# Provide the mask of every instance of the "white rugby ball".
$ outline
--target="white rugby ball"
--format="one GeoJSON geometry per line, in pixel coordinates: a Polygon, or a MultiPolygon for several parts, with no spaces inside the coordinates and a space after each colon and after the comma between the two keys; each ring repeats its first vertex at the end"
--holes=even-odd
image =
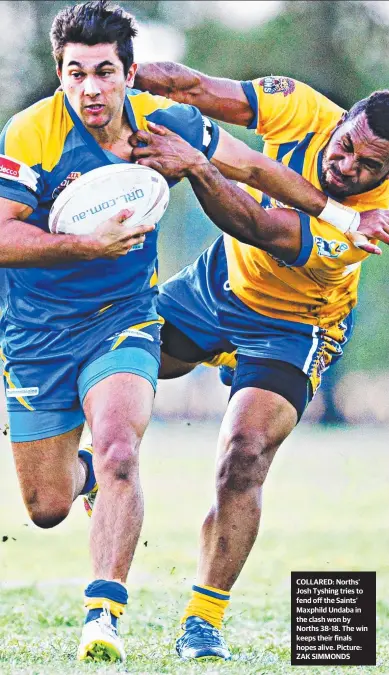
{"type": "Polygon", "coordinates": [[[124,222],[126,226],[131,227],[141,224],[156,224],[162,217],[169,203],[169,187],[163,176],[153,169],[137,164],[126,164],[122,163],[104,166],[90,171],[75,180],[63,190],[54,202],[51,209],[48,222],[50,231],[55,233],[85,235],[93,233],[98,226],[123,209],[129,209],[134,212],[132,216],[124,222]]]}

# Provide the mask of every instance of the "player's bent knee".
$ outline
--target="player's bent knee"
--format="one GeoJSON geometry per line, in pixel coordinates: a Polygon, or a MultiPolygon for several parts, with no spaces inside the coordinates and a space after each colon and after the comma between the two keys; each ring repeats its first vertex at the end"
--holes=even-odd
{"type": "Polygon", "coordinates": [[[50,529],[60,524],[67,516],[71,507],[71,503],[58,503],[53,501],[53,504],[48,503],[44,504],[32,503],[27,504],[27,508],[32,522],[37,526],[43,529],[50,529]]]}
{"type": "Polygon", "coordinates": [[[219,464],[217,475],[217,485],[220,490],[224,489],[241,492],[244,492],[254,487],[261,487],[264,482],[274,455],[275,447],[265,435],[261,436],[242,433],[236,433],[230,437],[226,445],[226,449],[219,464]]]}

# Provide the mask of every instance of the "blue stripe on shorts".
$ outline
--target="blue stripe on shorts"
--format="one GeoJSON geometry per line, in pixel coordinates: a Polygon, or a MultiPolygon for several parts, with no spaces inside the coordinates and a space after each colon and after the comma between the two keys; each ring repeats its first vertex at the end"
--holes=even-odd
{"type": "Polygon", "coordinates": [[[12,442],[28,442],[57,436],[69,432],[85,422],[85,418],[82,409],[74,410],[35,410],[9,411],[10,431],[10,437],[12,442]]]}

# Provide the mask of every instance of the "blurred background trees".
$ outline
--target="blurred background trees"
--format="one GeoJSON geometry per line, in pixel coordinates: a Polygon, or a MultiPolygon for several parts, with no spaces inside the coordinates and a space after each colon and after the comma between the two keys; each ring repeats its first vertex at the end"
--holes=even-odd
{"type": "MultiPolygon", "coordinates": [[[[248,79],[272,73],[291,76],[306,82],[346,108],[376,89],[389,88],[389,67],[387,57],[389,50],[389,3],[325,0],[273,2],[185,1],[134,0],[119,3],[135,15],[140,25],[139,35],[135,43],[136,60],[177,60],[210,74],[240,79],[248,79]]],[[[388,370],[389,332],[387,328],[389,312],[388,274],[389,270],[389,255],[386,250],[380,259],[374,258],[364,265],[355,333],[351,346],[331,376],[316,405],[317,416],[322,419],[338,419],[342,412],[349,421],[355,421],[349,409],[358,410],[359,419],[389,421],[389,396],[384,395],[383,372],[388,370]]],[[[52,93],[58,84],[50,51],[49,32],[52,19],[61,7],[74,2],[26,0],[0,2],[0,120],[1,126],[15,112],[52,93]]],[[[177,187],[161,230],[161,279],[165,278],[196,257],[201,250],[217,236],[218,231],[201,212],[190,189],[183,183],[177,187]]],[[[236,127],[229,127],[230,131],[260,150],[261,142],[252,132],[236,127]]]]}

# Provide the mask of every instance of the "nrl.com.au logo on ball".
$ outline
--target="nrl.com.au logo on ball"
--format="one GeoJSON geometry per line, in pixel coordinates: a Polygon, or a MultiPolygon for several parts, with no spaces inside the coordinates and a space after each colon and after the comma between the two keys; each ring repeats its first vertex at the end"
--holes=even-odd
{"type": "Polygon", "coordinates": [[[86,218],[88,214],[93,216],[99,213],[104,210],[109,209],[117,204],[116,203],[123,199],[125,204],[127,204],[144,197],[144,193],[143,189],[139,188],[127,193],[123,194],[111,199],[92,206],[72,216],[73,223],[77,222],[86,218]]]}

